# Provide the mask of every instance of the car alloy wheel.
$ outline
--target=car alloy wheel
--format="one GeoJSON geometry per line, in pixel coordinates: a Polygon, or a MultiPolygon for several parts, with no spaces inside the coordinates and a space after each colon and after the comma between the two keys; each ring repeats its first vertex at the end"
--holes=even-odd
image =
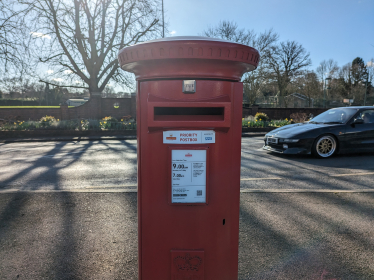
{"type": "Polygon", "coordinates": [[[315,144],[315,151],[318,156],[323,158],[327,158],[331,156],[335,153],[337,145],[337,143],[334,137],[329,135],[324,135],[317,140],[315,144]]]}

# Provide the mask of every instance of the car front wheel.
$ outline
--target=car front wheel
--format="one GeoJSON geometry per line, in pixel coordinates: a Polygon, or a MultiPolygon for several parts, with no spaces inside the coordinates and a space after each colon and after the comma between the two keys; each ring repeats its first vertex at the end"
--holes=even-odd
{"type": "Polygon", "coordinates": [[[313,151],[314,155],[320,158],[327,158],[333,156],[337,150],[337,142],[335,138],[331,135],[321,135],[315,142],[313,147],[313,151]]]}

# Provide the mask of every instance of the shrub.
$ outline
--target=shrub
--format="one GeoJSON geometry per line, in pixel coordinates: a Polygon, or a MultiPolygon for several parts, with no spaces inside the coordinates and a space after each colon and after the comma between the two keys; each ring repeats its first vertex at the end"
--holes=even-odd
{"type": "Polygon", "coordinates": [[[41,126],[44,127],[48,127],[52,124],[50,123],[56,122],[56,120],[53,116],[49,116],[45,115],[47,116],[41,118],[40,121],[41,126]]]}
{"type": "Polygon", "coordinates": [[[74,120],[65,120],[59,121],[55,123],[51,124],[51,127],[55,129],[66,130],[73,130],[77,129],[79,124],[77,119],[74,120]]]}
{"type": "Polygon", "coordinates": [[[259,112],[257,114],[256,112],[255,119],[257,121],[268,121],[269,119],[269,118],[265,113],[259,112]]]}
{"type": "Polygon", "coordinates": [[[292,113],[290,116],[291,120],[292,120],[297,123],[299,123],[304,122],[308,120],[308,115],[305,113],[292,113]]]}
{"type": "Polygon", "coordinates": [[[131,116],[126,116],[121,119],[121,129],[128,130],[132,129],[136,129],[136,121],[133,119],[131,119],[131,116]]]}
{"type": "Polygon", "coordinates": [[[101,128],[100,121],[98,120],[93,119],[89,119],[88,122],[87,126],[87,130],[101,130],[101,128]]]}
{"type": "Polygon", "coordinates": [[[49,123],[54,122],[57,120],[52,116],[49,116],[45,115],[47,116],[41,118],[40,121],[43,122],[51,122],[49,123]]]}
{"type": "Polygon", "coordinates": [[[113,129],[115,128],[117,123],[118,123],[118,120],[116,118],[109,116],[104,118],[100,121],[100,124],[101,128],[106,129],[113,129]]]}
{"type": "Polygon", "coordinates": [[[107,117],[105,117],[101,120],[104,122],[118,122],[118,120],[116,118],[109,116],[107,117]]]}
{"type": "Polygon", "coordinates": [[[281,127],[292,123],[293,122],[287,119],[283,120],[273,120],[268,123],[268,126],[275,127],[281,127]]]}

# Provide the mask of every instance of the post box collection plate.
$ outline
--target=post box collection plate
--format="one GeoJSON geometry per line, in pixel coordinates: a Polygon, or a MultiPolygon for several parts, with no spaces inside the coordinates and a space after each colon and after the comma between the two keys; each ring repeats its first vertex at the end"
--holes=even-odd
{"type": "Polygon", "coordinates": [[[207,151],[205,150],[172,150],[171,175],[171,189],[172,193],[171,200],[172,203],[206,203],[206,171],[207,163],[206,165],[207,151]]]}

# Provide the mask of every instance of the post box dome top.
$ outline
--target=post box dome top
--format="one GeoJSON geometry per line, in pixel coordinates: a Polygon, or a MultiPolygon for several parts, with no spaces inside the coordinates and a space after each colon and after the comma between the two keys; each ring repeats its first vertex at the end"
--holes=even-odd
{"type": "Polygon", "coordinates": [[[256,69],[260,56],[257,50],[248,46],[219,39],[204,37],[191,36],[184,37],[172,37],[143,42],[132,46],[126,47],[119,51],[118,57],[120,65],[123,70],[135,73],[137,80],[154,79],[169,79],[182,78],[205,79],[218,79],[239,81],[244,73],[256,69]]]}

